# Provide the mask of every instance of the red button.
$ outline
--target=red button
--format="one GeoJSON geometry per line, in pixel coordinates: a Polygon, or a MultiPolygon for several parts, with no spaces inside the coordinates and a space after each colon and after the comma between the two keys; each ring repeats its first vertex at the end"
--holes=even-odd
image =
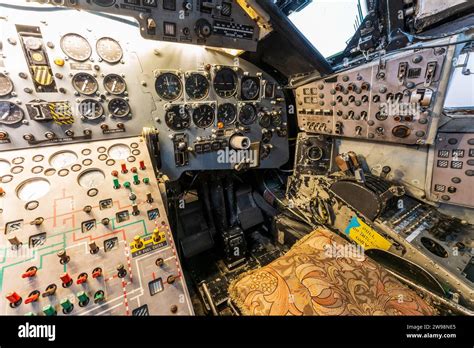
{"type": "Polygon", "coordinates": [[[71,282],[72,280],[72,279],[68,273],[65,273],[61,275],[60,278],[62,280],[63,284],[67,284],[71,282]]]}
{"type": "Polygon", "coordinates": [[[117,177],[118,177],[118,171],[114,170],[111,172],[111,174],[112,176],[117,177]]]}
{"type": "Polygon", "coordinates": [[[131,170],[132,173],[136,173],[137,172],[137,168],[136,167],[132,167],[131,170]]]}
{"type": "Polygon", "coordinates": [[[16,303],[21,300],[21,296],[20,296],[15,292],[11,292],[7,294],[6,298],[12,303],[16,303]]]}

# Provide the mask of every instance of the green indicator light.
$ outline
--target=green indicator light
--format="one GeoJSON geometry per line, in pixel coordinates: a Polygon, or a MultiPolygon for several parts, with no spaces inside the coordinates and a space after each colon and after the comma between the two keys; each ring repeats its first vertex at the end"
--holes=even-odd
{"type": "Polygon", "coordinates": [[[146,184],[149,184],[149,178],[143,178],[143,182],[146,184]]]}
{"type": "Polygon", "coordinates": [[[139,174],[135,174],[134,176],[133,174],[133,181],[135,185],[138,185],[140,182],[138,175],[139,174]]]}
{"type": "Polygon", "coordinates": [[[120,188],[119,180],[116,178],[114,179],[113,180],[113,185],[114,189],[116,189],[120,188]]]}
{"type": "Polygon", "coordinates": [[[130,188],[131,185],[130,182],[127,181],[123,183],[123,186],[126,188],[130,188]]]}

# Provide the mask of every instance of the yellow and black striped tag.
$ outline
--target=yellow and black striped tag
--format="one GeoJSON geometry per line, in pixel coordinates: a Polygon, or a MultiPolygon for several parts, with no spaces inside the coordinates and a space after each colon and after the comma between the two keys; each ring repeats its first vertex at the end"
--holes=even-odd
{"type": "Polygon", "coordinates": [[[33,72],[33,77],[35,81],[39,84],[43,86],[47,86],[51,85],[53,81],[53,77],[50,72],[48,66],[32,66],[31,68],[33,72]]]}
{"type": "Polygon", "coordinates": [[[74,122],[74,118],[72,114],[72,110],[70,104],[67,102],[54,102],[52,103],[48,103],[48,107],[50,111],[50,113],[55,123],[61,125],[66,125],[73,124],[74,122]]]}

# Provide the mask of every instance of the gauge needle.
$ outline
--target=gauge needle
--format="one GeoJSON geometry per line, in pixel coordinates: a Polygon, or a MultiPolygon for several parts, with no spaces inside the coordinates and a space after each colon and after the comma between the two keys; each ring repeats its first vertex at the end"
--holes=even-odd
{"type": "Polygon", "coordinates": [[[84,91],[87,85],[88,81],[89,80],[85,80],[81,90],[84,91]]]}
{"type": "Polygon", "coordinates": [[[115,112],[117,114],[120,110],[120,108],[118,107],[114,110],[114,114],[115,112]]]}
{"type": "Polygon", "coordinates": [[[8,118],[9,112],[8,110],[7,112],[6,112],[2,115],[1,119],[5,119],[7,116],[8,118]]]}
{"type": "Polygon", "coordinates": [[[112,91],[115,91],[115,86],[116,88],[117,81],[114,81],[113,85],[112,86],[112,91]]]}

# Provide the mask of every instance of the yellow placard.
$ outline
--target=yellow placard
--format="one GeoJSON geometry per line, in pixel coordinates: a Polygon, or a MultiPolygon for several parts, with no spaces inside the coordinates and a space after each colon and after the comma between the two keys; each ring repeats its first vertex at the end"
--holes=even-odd
{"type": "Polygon", "coordinates": [[[353,240],[358,244],[362,246],[365,250],[372,249],[377,249],[388,250],[392,244],[373,229],[357,217],[353,217],[346,228],[345,233],[353,240]]]}

